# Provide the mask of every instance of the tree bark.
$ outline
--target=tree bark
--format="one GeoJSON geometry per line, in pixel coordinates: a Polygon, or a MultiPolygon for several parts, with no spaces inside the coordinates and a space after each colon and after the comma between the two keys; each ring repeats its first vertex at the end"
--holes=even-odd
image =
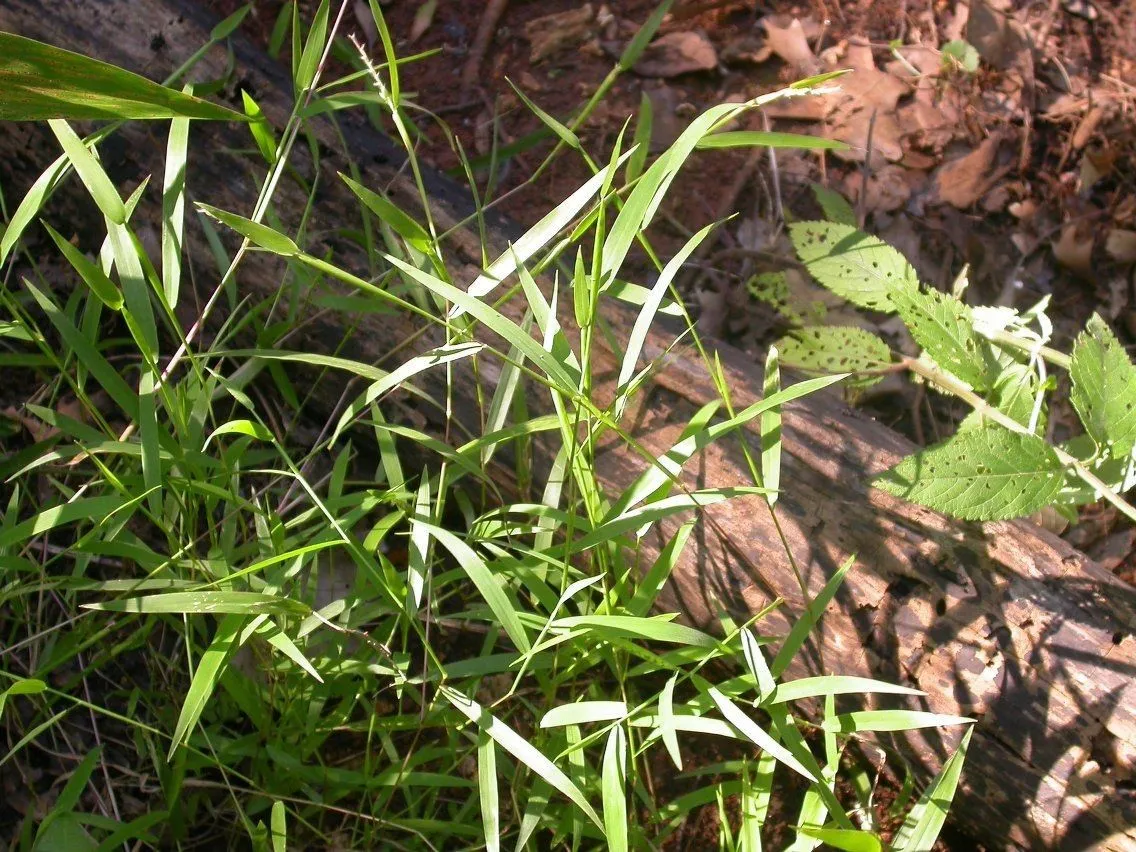
{"type": "MultiPolygon", "coordinates": [[[[865,482],[912,450],[910,443],[826,393],[787,407],[784,415],[782,493],[774,517],[760,498],[732,501],[709,508],[658,606],[681,612],[694,624],[712,625],[721,610],[740,620],[781,597],[785,604],[757,626],[762,633],[779,634],[807,605],[780,537],[783,533],[812,599],[847,556],[856,555],[856,565],[822,622],[817,640],[795,663],[789,674],[837,673],[870,676],[916,686],[928,695],[910,706],[978,718],[954,818],[991,848],[1136,849],[1136,718],[1136,593],[1057,537],[1027,523],[962,524],[868,488],[865,482]]],[[[0,28],[62,46],[161,79],[205,41],[214,19],[191,0],[70,0],[46,10],[34,0],[4,0],[0,28]]],[[[417,197],[396,147],[356,115],[341,115],[342,140],[325,120],[310,124],[321,145],[318,165],[297,145],[296,170],[319,185],[308,231],[339,265],[367,275],[367,256],[335,232],[340,223],[358,218],[358,204],[334,174],[345,167],[344,139],[366,182],[413,210],[417,197]]],[[[441,341],[436,327],[422,330],[412,316],[318,311],[307,297],[330,284],[291,278],[305,348],[322,348],[375,364],[396,363],[441,341]]],[[[248,215],[264,170],[239,152],[253,148],[246,128],[210,122],[193,122],[187,180],[191,198],[248,215]]],[[[695,410],[717,396],[697,356],[680,348],[656,377],[632,417],[632,434],[656,457],[669,449],[695,410]]],[[[119,188],[133,188],[145,174],[161,175],[167,123],[129,123],[99,150],[119,188]]],[[[0,129],[0,173],[9,207],[60,150],[39,127],[9,124],[0,129]]],[[[232,39],[236,79],[255,96],[269,120],[281,128],[291,108],[292,84],[281,68],[239,35],[232,39]]],[[[736,485],[749,479],[739,441],[725,441],[691,459],[688,480],[701,486],[736,485]]],[[[896,736],[887,743],[926,779],[958,743],[958,731],[924,730],[896,736]]],[[[261,297],[280,290],[284,264],[262,253],[251,253],[240,269],[237,292],[261,297]]],[[[45,211],[50,222],[82,233],[81,222],[99,222],[73,177],[45,211]]],[[[737,407],[760,397],[761,371],[738,351],[718,349],[737,407]]],[[[442,229],[457,223],[469,207],[462,190],[437,174],[427,176],[432,212],[442,229]]],[[[482,259],[477,229],[458,228],[446,244],[455,280],[469,283],[482,259]]],[[[612,494],[630,483],[646,464],[639,455],[612,445],[598,466],[612,494]]],[[[200,298],[219,278],[195,221],[186,245],[200,298]]],[[[273,207],[287,226],[297,226],[307,198],[296,180],[284,180],[273,207]]],[[[155,239],[142,223],[158,221],[160,191],[151,186],[134,219],[144,244],[155,239]]],[[[222,78],[228,57],[218,47],[189,76],[197,81],[222,78]]],[[[617,340],[626,339],[635,314],[612,304],[605,313],[617,340]]],[[[496,251],[517,231],[491,216],[488,233],[496,251]]],[[[647,565],[677,524],[663,524],[641,553],[647,565]]],[[[659,329],[648,338],[647,358],[662,353],[673,337],[659,329]]],[[[600,377],[611,383],[618,360],[602,350],[600,377]]],[[[457,399],[475,422],[473,399],[457,399]]],[[[481,377],[492,379],[493,365],[485,359],[481,377]]]]}

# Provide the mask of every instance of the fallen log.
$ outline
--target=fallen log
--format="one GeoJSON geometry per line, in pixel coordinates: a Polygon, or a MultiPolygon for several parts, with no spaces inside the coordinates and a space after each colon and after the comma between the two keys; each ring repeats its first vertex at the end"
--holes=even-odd
{"type": "MultiPolygon", "coordinates": [[[[1026,523],[961,524],[866,487],[866,480],[912,450],[907,441],[828,394],[809,398],[785,409],[783,484],[776,515],[812,597],[851,553],[858,562],[824,619],[817,639],[789,674],[832,672],[876,677],[917,686],[928,694],[918,708],[974,716],[978,721],[954,815],[969,832],[991,847],[1136,850],[1136,636],[1136,592],[1053,535],[1026,523]]],[[[779,632],[806,604],[772,518],[762,501],[734,501],[712,507],[658,605],[680,611],[695,624],[710,624],[721,609],[741,620],[780,596],[787,604],[760,626],[763,631],[779,632]]],[[[192,0],[147,0],[135,3],[71,0],[46,14],[37,0],[7,0],[0,10],[0,28],[76,50],[160,80],[205,41],[214,19],[192,0]]],[[[252,147],[245,128],[194,122],[187,181],[192,197],[242,214],[252,209],[261,175],[241,151],[252,147]]],[[[324,310],[305,315],[304,344],[380,364],[439,343],[438,333],[402,315],[350,315],[324,310]]],[[[633,433],[642,446],[659,456],[669,448],[694,411],[715,395],[699,359],[680,349],[656,377],[636,415],[633,433]]],[[[334,235],[337,224],[356,215],[357,204],[334,175],[345,163],[340,139],[325,122],[311,124],[321,146],[319,164],[298,153],[296,168],[307,180],[320,180],[309,233],[321,234],[340,266],[365,268],[365,256],[334,235]]],[[[403,172],[400,151],[357,116],[343,116],[343,137],[366,182],[412,209],[418,195],[403,172]]],[[[148,173],[161,174],[165,124],[133,123],[99,148],[118,185],[130,189],[148,173]]],[[[58,153],[53,139],[34,126],[6,124],[0,134],[1,178],[10,204],[58,153]]],[[[292,86],[284,71],[238,34],[232,41],[239,83],[254,94],[268,118],[280,127],[291,108],[292,86]]],[[[924,777],[935,771],[957,742],[957,732],[927,730],[898,735],[888,744],[924,777]]],[[[748,479],[739,444],[726,442],[697,455],[689,465],[691,479],[701,486],[738,484],[748,479]]],[[[740,353],[723,346],[720,353],[737,406],[760,396],[761,372],[740,353]]],[[[241,295],[277,292],[284,266],[256,252],[243,265],[236,284],[241,295]]],[[[432,173],[427,179],[433,213],[442,228],[460,222],[467,203],[460,188],[432,173]]],[[[479,234],[459,227],[448,247],[458,281],[471,281],[481,260],[479,234]]],[[[614,446],[599,466],[614,493],[642,471],[642,459],[614,446]]],[[[52,203],[48,218],[67,213],[69,223],[94,220],[91,206],[73,179],[52,203]]],[[[283,181],[273,206],[286,224],[296,225],[306,197],[297,183],[283,181]]],[[[216,283],[215,267],[199,232],[186,245],[202,292],[216,283]]],[[[222,78],[228,57],[218,47],[190,75],[197,80],[222,78]]],[[[624,340],[635,316],[612,305],[605,317],[624,340]]],[[[488,226],[496,252],[514,234],[506,223],[491,219],[488,226]]],[[[155,192],[149,191],[134,221],[157,222],[155,192]]],[[[648,338],[646,357],[658,356],[672,339],[660,330],[648,338]]]]}

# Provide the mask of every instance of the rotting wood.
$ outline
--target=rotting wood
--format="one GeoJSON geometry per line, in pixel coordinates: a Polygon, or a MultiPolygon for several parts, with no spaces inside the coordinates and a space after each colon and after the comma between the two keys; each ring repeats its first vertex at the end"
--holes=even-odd
{"type": "MultiPolygon", "coordinates": [[[[1131,794],[1136,765],[1136,592],[1062,541],[1026,523],[960,524],[866,488],[865,480],[911,450],[910,443],[826,394],[785,410],[783,483],[777,514],[812,596],[850,553],[858,563],[823,622],[820,642],[799,658],[790,674],[833,672],[871,676],[918,686],[928,693],[920,708],[979,717],[954,817],[991,848],[1136,849],[1136,805],[1131,794]]],[[[786,605],[758,627],[763,632],[780,633],[805,604],[769,513],[756,498],[712,506],[659,605],[682,611],[693,623],[710,624],[722,608],[740,620],[780,596],[786,605]]],[[[73,0],[45,15],[39,2],[7,0],[0,10],[0,28],[54,43],[160,79],[202,43],[215,20],[189,0],[113,3],[73,0]]],[[[237,152],[253,147],[244,128],[194,122],[188,176],[191,196],[241,213],[250,211],[262,171],[237,152]]],[[[697,358],[681,349],[658,375],[637,411],[633,432],[644,448],[657,455],[669,448],[695,409],[715,395],[697,358]]],[[[321,347],[379,364],[420,330],[407,316],[305,313],[304,348],[321,347]]],[[[366,258],[333,233],[338,219],[356,217],[357,205],[334,176],[345,165],[335,133],[315,123],[324,153],[310,231],[334,249],[336,262],[363,274],[366,258]]],[[[403,174],[398,150],[354,115],[341,117],[345,137],[368,185],[385,188],[401,205],[413,206],[416,195],[403,174]]],[[[132,187],[147,173],[161,174],[165,123],[134,123],[99,149],[119,186],[132,187]]],[[[50,137],[32,126],[5,125],[0,133],[0,179],[10,201],[59,153],[50,137]]],[[[233,40],[237,79],[252,91],[269,119],[280,127],[290,108],[291,86],[283,71],[239,36],[233,40]]],[[[738,444],[724,443],[696,456],[689,465],[690,481],[706,486],[743,483],[748,477],[738,444]]],[[[889,744],[926,778],[953,748],[958,733],[932,730],[900,735],[889,744]]],[[[720,354],[738,407],[760,395],[760,371],[740,354],[724,346],[720,354]]],[[[243,265],[237,284],[241,294],[276,292],[284,266],[256,252],[243,265]]],[[[434,174],[427,179],[434,215],[443,227],[453,223],[466,201],[458,188],[434,174]]],[[[447,247],[460,281],[470,282],[481,257],[477,233],[459,229],[447,247]]],[[[613,446],[599,466],[613,492],[633,479],[644,465],[639,457],[613,446]]],[[[48,211],[65,209],[71,230],[92,210],[73,179],[48,211]]],[[[189,240],[198,293],[207,292],[218,276],[197,232],[189,240]]],[[[305,197],[293,181],[283,181],[274,209],[286,223],[295,225],[305,197]]],[[[191,76],[199,81],[221,77],[227,59],[219,48],[191,76]]],[[[605,317],[625,340],[634,314],[613,306],[605,317]]],[[[660,354],[672,337],[661,331],[648,337],[647,358],[660,354]]],[[[135,220],[157,222],[153,188],[135,220]]],[[[498,244],[513,233],[491,216],[490,233],[498,244]]],[[[298,149],[296,168],[310,180],[315,169],[298,149]]],[[[427,330],[410,349],[438,343],[436,331],[427,330]]],[[[655,536],[642,554],[649,563],[659,544],[655,536]]],[[[606,379],[614,374],[615,360],[609,355],[606,379]]]]}

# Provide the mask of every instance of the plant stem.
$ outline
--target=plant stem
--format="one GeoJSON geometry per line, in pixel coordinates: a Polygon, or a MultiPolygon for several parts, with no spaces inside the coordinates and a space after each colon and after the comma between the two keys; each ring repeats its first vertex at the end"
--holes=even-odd
{"type": "Polygon", "coordinates": [[[999,345],[1014,349],[1027,354],[1036,352],[1051,363],[1066,370],[1070,369],[1071,363],[1071,356],[1047,346],[1033,347],[1011,334],[1002,331],[983,335],[989,340],[999,345]]]}

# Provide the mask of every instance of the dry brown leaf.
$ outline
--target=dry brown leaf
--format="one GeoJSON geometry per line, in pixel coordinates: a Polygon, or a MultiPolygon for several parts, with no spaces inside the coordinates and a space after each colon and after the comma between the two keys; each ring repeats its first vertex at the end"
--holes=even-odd
{"type": "Polygon", "coordinates": [[[760,64],[769,59],[772,54],[772,50],[764,40],[752,35],[747,35],[731,41],[722,48],[721,55],[722,62],[728,65],[743,64],[760,64]]]}
{"type": "MultiPolygon", "coordinates": [[[[904,206],[912,194],[911,174],[901,166],[889,164],[872,171],[868,179],[862,207],[867,213],[891,212],[904,206]]],[[[849,174],[844,181],[845,193],[854,203],[859,204],[863,182],[863,174],[858,170],[849,174]]]]}
{"type": "Polygon", "coordinates": [[[426,0],[418,9],[415,14],[412,23],[409,35],[408,42],[413,43],[419,39],[429,28],[433,21],[437,6],[437,0],[426,0]]]}
{"type": "Polygon", "coordinates": [[[1123,263],[1136,262],[1136,231],[1124,229],[1113,228],[1106,237],[1105,248],[1108,254],[1116,260],[1123,263]]]}
{"type": "Polygon", "coordinates": [[[576,46],[590,38],[593,34],[595,15],[591,3],[585,3],[579,7],[562,12],[545,15],[528,22],[523,29],[531,47],[530,56],[530,63],[538,63],[562,51],[576,46]]]}
{"type": "Polygon", "coordinates": [[[714,69],[718,63],[717,53],[712,43],[704,34],[692,31],[680,31],[666,34],[649,44],[632,70],[641,76],[668,78],[683,74],[714,69]]]}
{"type": "Polygon", "coordinates": [[[819,68],[819,63],[809,45],[803,24],[800,19],[794,18],[784,26],[771,17],[761,19],[767,34],[767,42],[771,51],[784,61],[802,73],[808,75],[815,74],[819,68]]]}
{"type": "MultiPolygon", "coordinates": [[[[981,58],[995,68],[1002,70],[1012,67],[1021,67],[1030,51],[1029,40],[1022,25],[994,6],[987,0],[971,0],[966,30],[966,40],[976,48],[981,58]]],[[[1032,71],[1032,57],[1030,57],[1030,66],[1032,71]]]]}
{"type": "Polygon", "coordinates": [[[1063,228],[1059,238],[1052,246],[1054,256],[1061,265],[1082,276],[1088,277],[1091,272],[1091,258],[1093,246],[1092,231],[1083,229],[1074,223],[1070,223],[1063,228]]]}
{"type": "Polygon", "coordinates": [[[366,0],[354,0],[352,9],[355,19],[363,31],[365,42],[368,49],[372,48],[379,37],[378,31],[374,17],[366,0]]]}
{"type": "Polygon", "coordinates": [[[886,112],[877,112],[873,123],[871,112],[861,110],[840,120],[833,126],[829,135],[833,138],[848,143],[849,148],[832,152],[837,158],[850,162],[863,162],[867,156],[870,135],[872,156],[870,165],[874,168],[882,167],[886,162],[896,162],[903,158],[904,152],[900,142],[901,130],[894,113],[886,112]]]}
{"type": "Polygon", "coordinates": [[[1099,125],[1111,113],[1111,104],[1101,104],[1097,103],[1083,117],[1071,139],[1073,149],[1078,150],[1082,148],[1089,142],[1099,125]]]}
{"type": "Polygon", "coordinates": [[[938,171],[936,177],[936,188],[940,199],[961,210],[969,207],[980,199],[996,177],[994,173],[994,165],[1001,139],[1000,135],[995,134],[989,137],[970,153],[946,163],[938,171]]]}

